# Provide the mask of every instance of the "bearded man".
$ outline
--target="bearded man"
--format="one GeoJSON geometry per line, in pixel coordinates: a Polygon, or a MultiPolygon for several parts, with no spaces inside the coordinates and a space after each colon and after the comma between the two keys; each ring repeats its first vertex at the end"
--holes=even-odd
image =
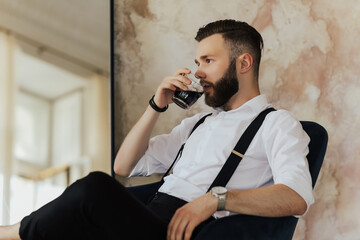
{"type": "Polygon", "coordinates": [[[168,134],[160,135],[150,139],[151,132],[159,117],[172,101],[174,92],[180,90],[186,91],[191,81],[184,75],[192,72],[187,68],[179,68],[174,75],[163,78],[144,113],[128,134],[121,146],[115,160],[114,169],[117,174],[125,176],[150,175],[167,171],[176,158],[176,163],[172,168],[171,174],[167,175],[154,198],[146,205],[139,202],[121,185],[108,175],[99,172],[93,173],[71,185],[60,197],[22,220],[19,224],[0,230],[4,235],[6,231],[15,239],[19,239],[18,231],[22,239],[189,239],[194,237],[201,227],[217,218],[239,213],[253,215],[274,217],[279,216],[304,215],[313,201],[311,181],[307,160],[309,138],[302,128],[300,123],[288,111],[280,110],[268,112],[244,154],[233,150],[237,142],[252,122],[263,112],[273,107],[266,101],[266,96],[260,94],[258,78],[263,42],[261,35],[247,23],[233,20],[219,20],[200,28],[195,38],[198,42],[195,61],[198,67],[195,75],[203,86],[206,104],[212,107],[211,115],[200,113],[185,119],[168,134]],[[243,158],[240,163],[224,186],[212,185],[228,159],[230,153],[243,158]],[[191,132],[196,124],[196,130],[191,132]]]}

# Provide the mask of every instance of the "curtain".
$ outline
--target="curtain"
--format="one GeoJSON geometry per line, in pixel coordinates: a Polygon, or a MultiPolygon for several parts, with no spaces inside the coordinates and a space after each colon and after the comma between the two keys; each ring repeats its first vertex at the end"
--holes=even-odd
{"type": "Polygon", "coordinates": [[[9,224],[9,213],[10,191],[10,178],[12,170],[13,156],[14,122],[14,115],[15,91],[16,85],[13,76],[13,54],[14,38],[9,34],[4,32],[0,32],[0,171],[2,186],[2,192],[0,192],[1,199],[0,214],[1,212],[0,221],[3,224],[9,224]]]}

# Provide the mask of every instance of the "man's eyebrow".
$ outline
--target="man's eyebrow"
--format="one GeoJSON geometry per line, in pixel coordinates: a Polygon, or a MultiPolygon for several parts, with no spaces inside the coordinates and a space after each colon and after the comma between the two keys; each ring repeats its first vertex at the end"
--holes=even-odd
{"type": "MultiPolygon", "coordinates": [[[[204,55],[199,58],[202,60],[207,59],[209,56],[210,55],[204,55]]],[[[198,62],[198,61],[196,58],[195,61],[196,65],[198,62]]]]}

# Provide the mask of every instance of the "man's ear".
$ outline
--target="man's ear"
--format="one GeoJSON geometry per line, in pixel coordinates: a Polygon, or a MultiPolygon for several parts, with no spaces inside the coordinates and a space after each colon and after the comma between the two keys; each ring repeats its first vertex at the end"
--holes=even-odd
{"type": "Polygon", "coordinates": [[[253,63],[253,59],[251,55],[248,53],[243,53],[237,58],[236,62],[237,68],[239,73],[245,73],[249,71],[252,67],[253,63]]]}

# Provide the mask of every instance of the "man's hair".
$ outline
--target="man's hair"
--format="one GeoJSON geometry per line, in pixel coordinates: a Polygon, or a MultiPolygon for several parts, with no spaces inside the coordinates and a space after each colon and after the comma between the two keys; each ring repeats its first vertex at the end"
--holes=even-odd
{"type": "Polygon", "coordinates": [[[261,54],[263,47],[263,40],[259,32],[254,28],[245,22],[237,21],[229,19],[212,22],[199,29],[195,38],[199,42],[204,39],[212,35],[217,34],[222,34],[225,42],[228,45],[229,49],[230,60],[236,59],[237,57],[246,52],[248,52],[253,58],[253,62],[255,78],[258,78],[259,69],[261,58],[261,54]]]}

